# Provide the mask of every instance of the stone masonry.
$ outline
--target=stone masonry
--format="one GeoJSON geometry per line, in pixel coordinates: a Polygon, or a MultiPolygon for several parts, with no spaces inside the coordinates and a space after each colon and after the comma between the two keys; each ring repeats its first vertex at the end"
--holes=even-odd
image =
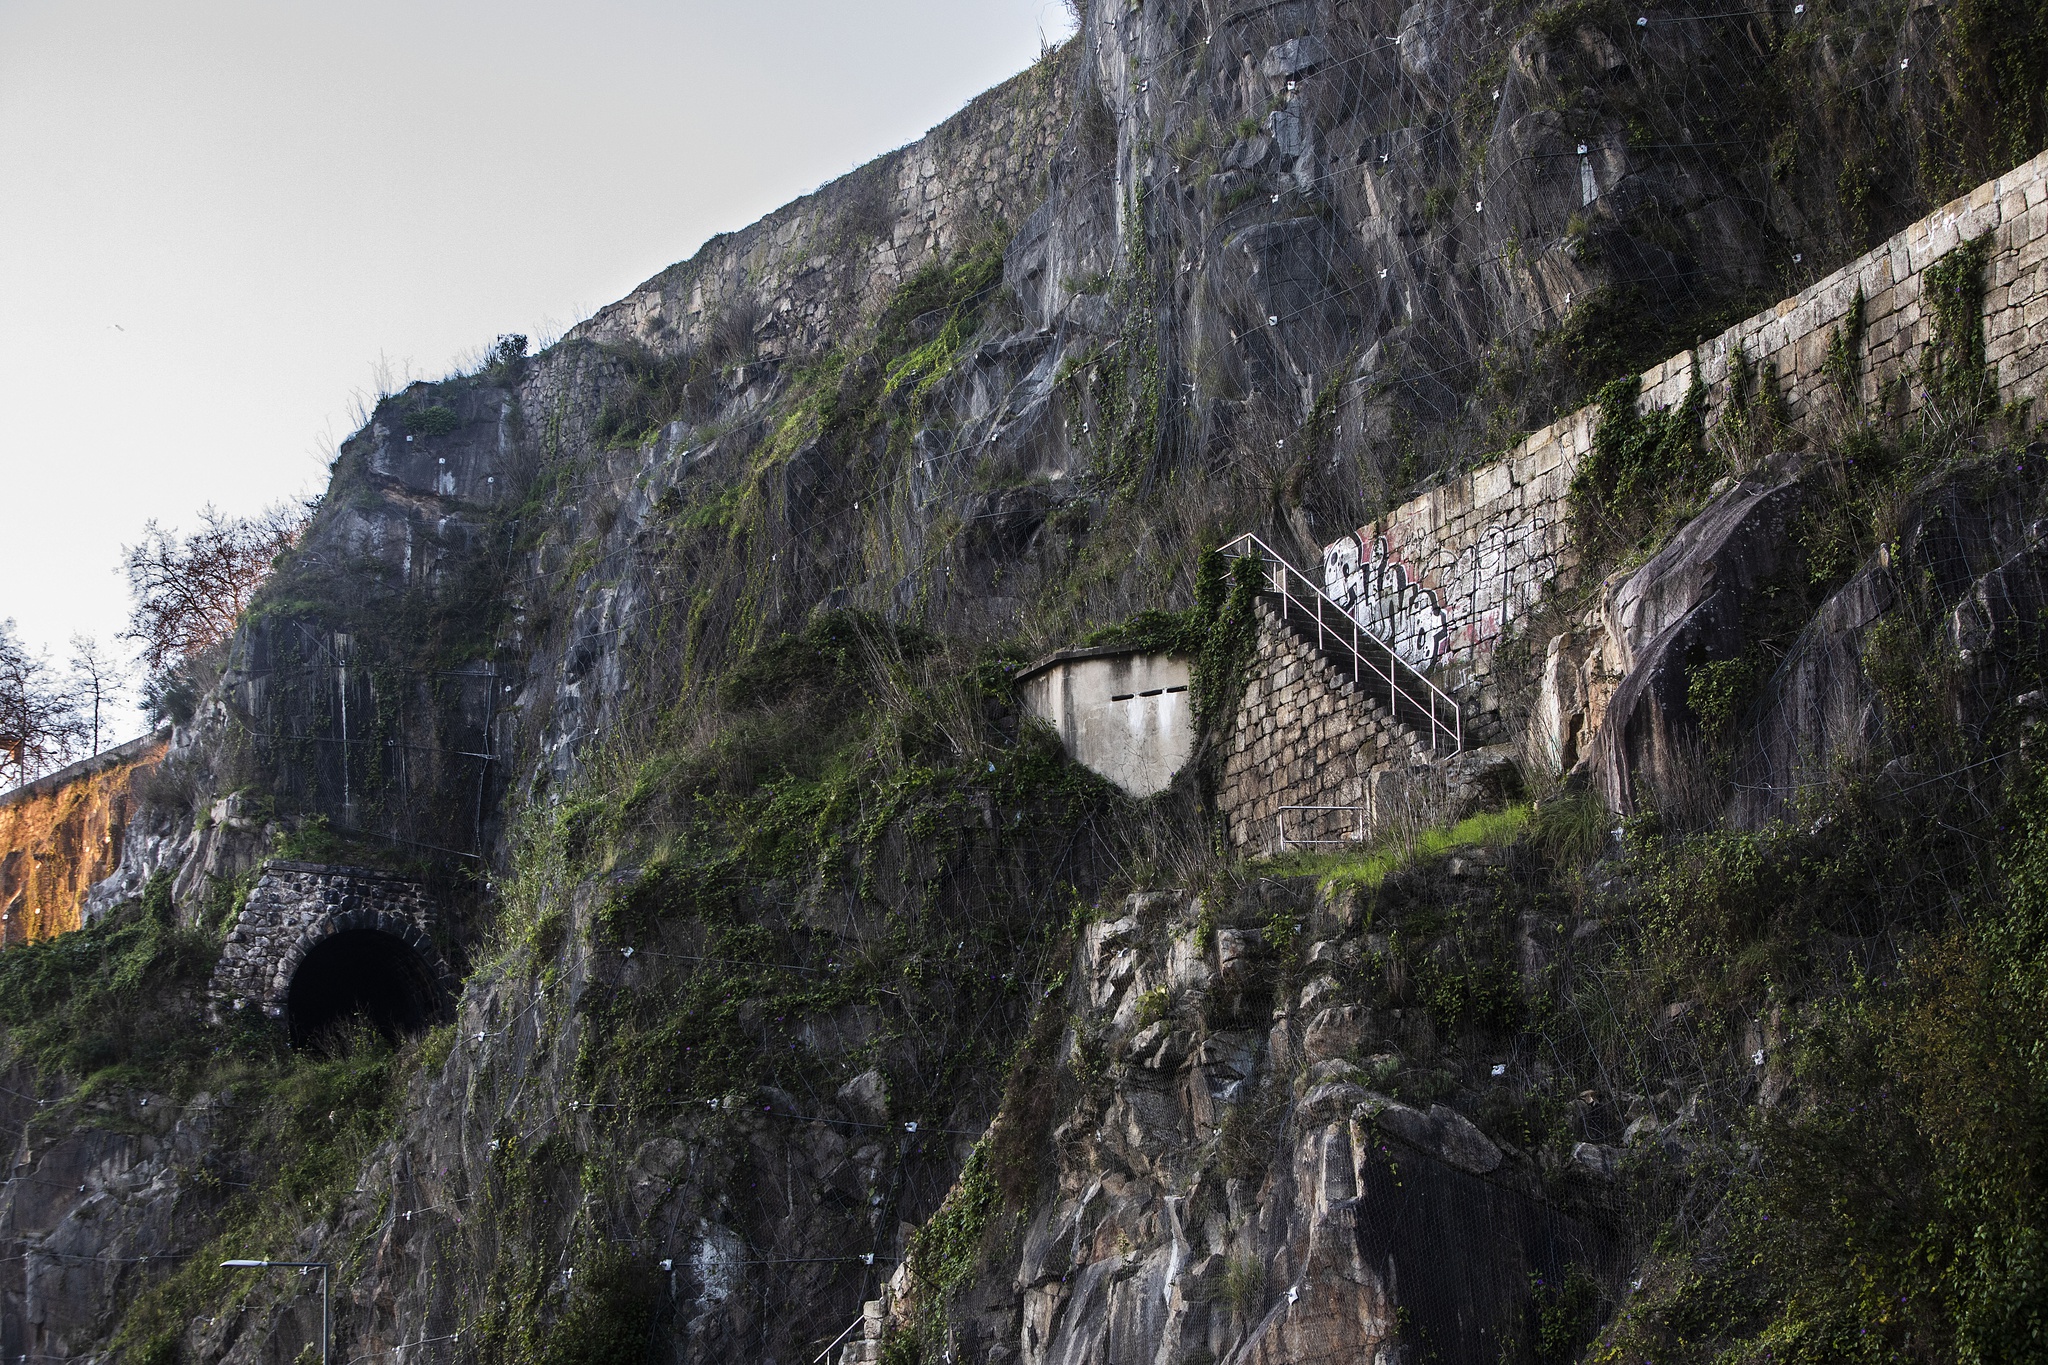
{"type": "MultiPolygon", "coordinates": [[[[1526,438],[1508,457],[1451,479],[1324,549],[1324,590],[1346,610],[1461,697],[1467,735],[1491,735],[1500,702],[1490,671],[1494,647],[1554,577],[1571,572],[1575,562],[1568,515],[1570,485],[1580,459],[1591,449],[1598,408],[1587,407],[1526,438]]],[[[1831,382],[1823,368],[1829,342],[1848,317],[1860,288],[1865,299],[1866,336],[1861,371],[1862,399],[1875,404],[1885,384],[1907,379],[1903,401],[1909,411],[1922,401],[1914,380],[1932,327],[1920,304],[1923,272],[1961,243],[1994,234],[1986,270],[1985,337],[2001,396],[2008,404],[2039,398],[2048,384],[2048,152],[1904,229],[1882,246],[1689,353],[1676,355],[1643,375],[1642,410],[1667,409],[1683,401],[1697,365],[1711,423],[1727,405],[1729,372],[1738,346],[1757,369],[1775,365],[1782,395],[1795,421],[1816,413],[1831,382]]]]}
{"type": "Polygon", "coordinates": [[[0,947],[69,933],[90,921],[93,888],[120,868],[142,780],[165,755],[168,733],[157,731],[0,795],[0,947]]]}
{"type": "Polygon", "coordinates": [[[1039,205],[1054,151],[1071,114],[1071,86],[1060,61],[1044,61],[980,97],[915,143],[880,158],[738,232],[713,237],[692,260],[668,268],[569,333],[571,338],[672,348],[679,339],[698,346],[754,298],[766,300],[764,316],[750,320],[763,358],[786,359],[814,353],[843,330],[845,318],[871,312],[903,281],[1000,222],[1020,223],[1039,205]]]}
{"type": "Polygon", "coordinates": [[[283,1016],[292,977],[307,953],[325,938],[352,929],[374,929],[402,941],[420,955],[445,998],[453,998],[459,986],[431,934],[437,910],[422,884],[387,873],[352,867],[276,861],[266,865],[229,937],[211,981],[209,995],[215,1015],[254,1007],[273,1020],[283,1016]]]}
{"type": "Polygon", "coordinates": [[[1326,657],[1280,621],[1273,609],[1260,603],[1253,673],[1236,711],[1226,749],[1218,805],[1227,817],[1230,840],[1241,851],[1278,852],[1282,806],[1340,807],[1342,811],[1284,813],[1288,841],[1351,839],[1365,818],[1368,835],[1373,774],[1425,761],[1427,748],[1326,657]]]}
{"type": "MultiPolygon", "coordinates": [[[[1467,743],[1502,739],[1499,695],[1490,671],[1495,648],[1551,581],[1576,568],[1569,518],[1570,486],[1580,460],[1592,449],[1598,408],[1589,406],[1528,437],[1511,455],[1446,482],[1323,549],[1323,589],[1341,608],[1460,698],[1467,743]]],[[[1696,373],[1707,389],[1709,422],[1726,407],[1732,361],[1739,347],[1759,373],[1772,366],[1794,421],[1816,414],[1832,380],[1823,369],[1828,347],[1862,293],[1867,329],[1860,371],[1863,401],[1874,403],[1903,377],[1908,411],[1923,400],[1912,383],[1932,327],[1920,301],[1923,273],[1958,245],[1992,233],[1984,299],[1987,355],[2006,403],[2031,402],[2048,386],[2048,152],[1901,231],[1885,245],[1689,353],[1673,357],[1643,375],[1642,410],[1666,409],[1683,401],[1696,373]]],[[[1287,839],[1343,839],[1365,815],[1368,834],[1394,813],[1371,808],[1404,798],[1382,775],[1415,770],[1428,759],[1404,727],[1263,607],[1254,673],[1233,727],[1219,800],[1236,847],[1277,852],[1282,806],[1342,807],[1329,815],[1288,812],[1287,839]]]]}

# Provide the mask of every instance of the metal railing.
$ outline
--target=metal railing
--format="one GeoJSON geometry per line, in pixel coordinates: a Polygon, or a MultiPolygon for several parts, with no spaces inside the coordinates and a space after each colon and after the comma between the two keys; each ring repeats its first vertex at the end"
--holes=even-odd
{"type": "Polygon", "coordinates": [[[1266,567],[1267,591],[1279,597],[1283,620],[1306,636],[1307,619],[1313,617],[1315,647],[1341,669],[1348,667],[1355,684],[1370,695],[1384,699],[1392,716],[1418,725],[1426,722],[1431,753],[1441,754],[1446,742],[1452,755],[1462,751],[1462,713],[1458,702],[1399,656],[1391,644],[1368,631],[1312,582],[1252,533],[1245,533],[1222,547],[1227,558],[1259,557],[1266,567]]]}
{"type": "Polygon", "coordinates": [[[1275,814],[1279,851],[1285,853],[1290,847],[1332,845],[1363,845],[1368,835],[1368,811],[1366,807],[1287,805],[1278,808],[1275,814]],[[1357,826],[1353,833],[1337,839],[1290,839],[1285,832],[1285,816],[1288,812],[1307,813],[1341,813],[1356,814],[1357,826]]]}

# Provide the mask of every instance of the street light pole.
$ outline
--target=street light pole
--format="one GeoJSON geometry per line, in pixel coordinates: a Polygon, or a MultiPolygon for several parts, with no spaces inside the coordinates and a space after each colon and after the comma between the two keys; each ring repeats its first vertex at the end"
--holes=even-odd
{"type": "Polygon", "coordinates": [[[220,1262],[222,1268],[252,1269],[295,1268],[302,1270],[317,1269],[321,1272],[322,1310],[321,1339],[321,1365],[329,1365],[331,1338],[331,1313],[330,1264],[322,1262],[293,1262],[289,1261],[237,1259],[220,1262]]]}

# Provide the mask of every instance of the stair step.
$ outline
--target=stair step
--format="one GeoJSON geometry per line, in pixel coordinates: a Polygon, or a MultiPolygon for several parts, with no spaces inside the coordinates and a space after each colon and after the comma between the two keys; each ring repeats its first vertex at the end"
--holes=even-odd
{"type": "Polygon", "coordinates": [[[1274,617],[1308,647],[1331,664],[1342,680],[1353,682],[1358,693],[1391,718],[1420,748],[1431,749],[1436,731],[1429,709],[1407,695],[1389,698],[1383,678],[1374,675],[1385,672],[1392,650],[1362,631],[1358,632],[1363,649],[1355,650],[1349,640],[1348,621],[1340,626],[1324,618],[1320,633],[1316,613],[1298,600],[1269,593],[1267,604],[1274,617]],[[1354,666],[1354,655],[1362,666],[1354,666]]]}

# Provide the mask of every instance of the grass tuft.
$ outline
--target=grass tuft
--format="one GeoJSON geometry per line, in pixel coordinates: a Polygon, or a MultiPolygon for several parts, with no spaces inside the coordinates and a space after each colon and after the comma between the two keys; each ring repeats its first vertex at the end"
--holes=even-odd
{"type": "Polygon", "coordinates": [[[1530,806],[1519,803],[1501,811],[1476,814],[1451,825],[1426,828],[1412,835],[1388,836],[1362,850],[1333,852],[1293,851],[1270,860],[1267,868],[1276,875],[1316,877],[1327,890],[1354,887],[1377,888],[1388,876],[1404,868],[1471,846],[1491,847],[1509,844],[1530,826],[1530,806]]]}

